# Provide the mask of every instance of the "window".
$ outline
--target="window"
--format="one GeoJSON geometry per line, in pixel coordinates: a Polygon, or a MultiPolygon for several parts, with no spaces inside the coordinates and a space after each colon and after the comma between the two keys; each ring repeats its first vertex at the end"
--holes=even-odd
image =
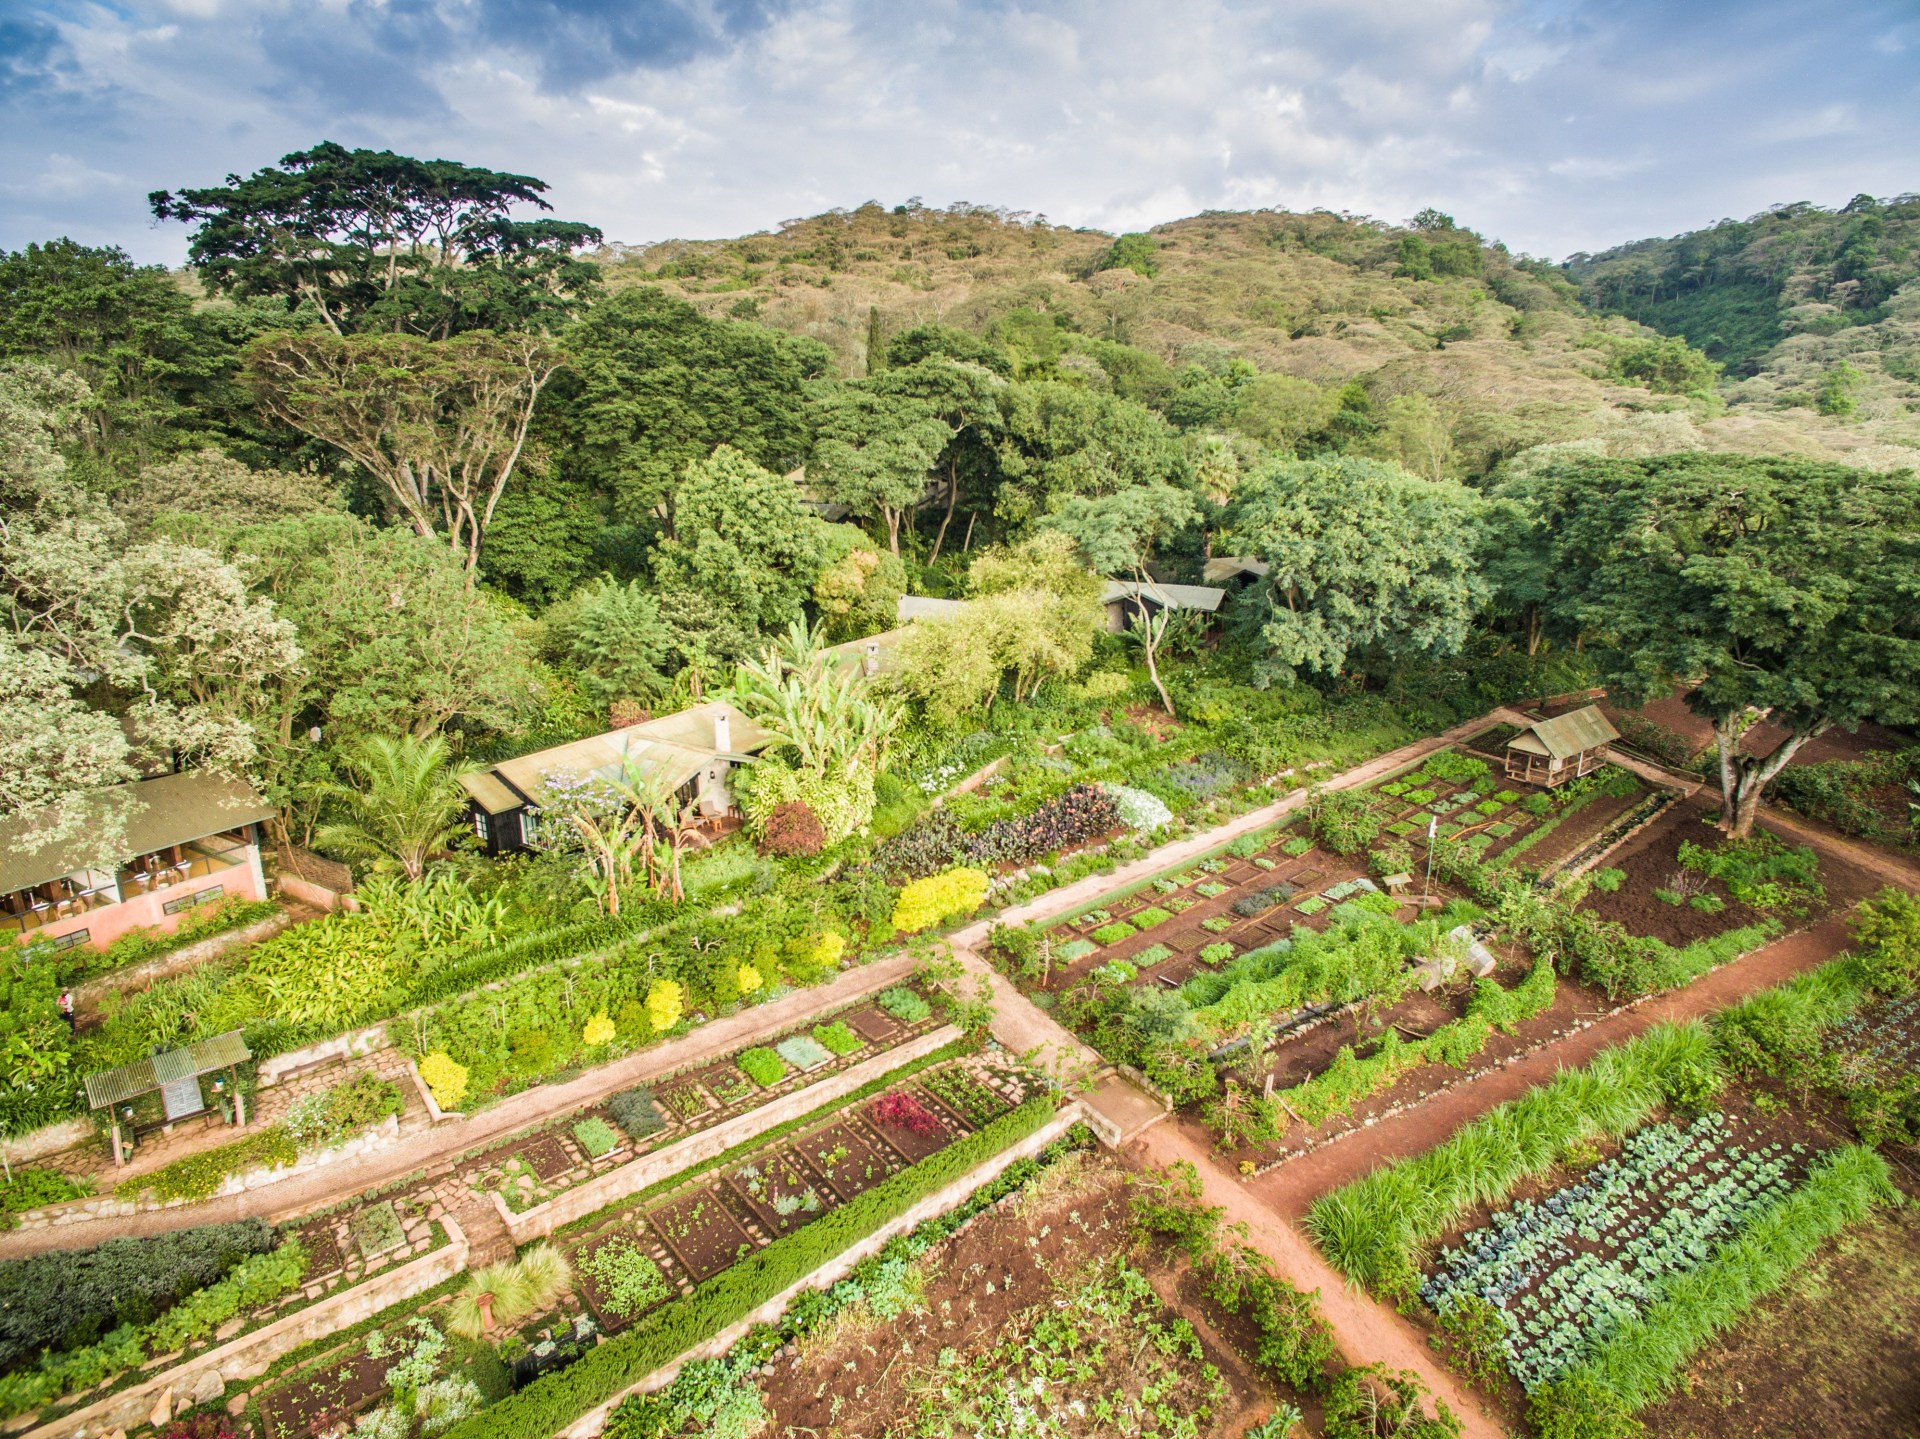
{"type": "Polygon", "coordinates": [[[487,814],[483,810],[475,809],[472,815],[475,835],[483,844],[488,842],[490,838],[490,828],[487,814]]]}
{"type": "Polygon", "coordinates": [[[203,904],[217,901],[223,897],[225,892],[222,887],[217,886],[167,901],[162,906],[164,913],[172,915],[203,904]]]}
{"type": "Polygon", "coordinates": [[[81,929],[56,936],[47,941],[48,948],[55,951],[65,950],[87,943],[89,939],[89,930],[81,929]]]}

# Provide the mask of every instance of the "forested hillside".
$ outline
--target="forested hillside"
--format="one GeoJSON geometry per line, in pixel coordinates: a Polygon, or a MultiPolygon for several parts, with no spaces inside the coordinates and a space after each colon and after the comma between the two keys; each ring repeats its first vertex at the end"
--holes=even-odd
{"type": "Polygon", "coordinates": [[[658,283],[712,315],[748,318],[822,341],[844,374],[863,374],[873,343],[921,321],[940,321],[985,335],[1010,353],[1020,375],[1058,374],[1146,401],[1175,419],[1283,445],[1361,443],[1427,474],[1480,475],[1528,446],[1582,439],[1613,454],[1651,454],[1698,447],[1746,453],[1785,451],[1882,467],[1914,463],[1920,386],[1858,383],[1854,409],[1823,401],[1803,356],[1790,379],[1747,383],[1734,365],[1721,377],[1657,308],[1625,310],[1589,280],[1612,256],[1561,267],[1518,256],[1432,212],[1403,227],[1333,213],[1212,213],[1158,227],[1146,236],[1112,237],[982,208],[866,205],[732,241],[672,241],[611,256],[609,284],[658,283]],[[1235,359],[1264,376],[1246,387],[1221,382],[1235,359]],[[1688,342],[1662,346],[1653,330],[1688,342]]]}
{"type": "MultiPolygon", "coordinates": [[[[1606,467],[1704,451],[1656,477],[1707,474],[1701,486],[1872,489],[1845,476],[1912,468],[1920,431],[1890,348],[1810,396],[1766,367],[1900,332],[1903,205],[1875,232],[1871,301],[1846,328],[1808,320],[1740,380],[1683,338],[1592,309],[1559,265],[1520,257],[1433,210],[1398,226],[1329,212],[1208,214],[1118,238],[977,207],[859,206],[734,240],[610,246],[590,223],[547,216],[539,179],[323,144],[246,177],[151,196],[156,218],[188,228],[189,266],[177,274],[57,237],[0,258],[0,652],[5,811],[34,811],[161,765],[204,763],[247,775],[277,807],[282,835],[312,841],[340,814],[370,747],[406,735],[471,758],[517,754],[701,699],[782,643],[841,643],[892,629],[902,593],[973,601],[968,623],[915,627],[885,685],[914,718],[888,741],[927,754],[976,725],[1004,691],[1023,704],[1103,656],[1165,712],[1247,716],[1254,689],[1288,715],[1383,698],[1413,728],[1579,676],[1598,643],[1559,572],[1599,561],[1554,553],[1570,474],[1638,475],[1606,467]],[[1211,558],[1253,556],[1219,609],[1097,639],[1105,581],[1199,582],[1211,558]]],[[[1881,211],[1799,219],[1860,230],[1881,211]]],[[[1612,260],[1573,266],[1591,296],[1612,260]]]]}
{"type": "Polygon", "coordinates": [[[1800,202],[1667,239],[1650,239],[1570,260],[1567,269],[1588,305],[1684,338],[1726,367],[1731,400],[1751,407],[1796,403],[1833,416],[1885,419],[1902,415],[1920,398],[1920,225],[1920,195],[1883,200],[1861,194],[1837,212],[1800,202]]]}

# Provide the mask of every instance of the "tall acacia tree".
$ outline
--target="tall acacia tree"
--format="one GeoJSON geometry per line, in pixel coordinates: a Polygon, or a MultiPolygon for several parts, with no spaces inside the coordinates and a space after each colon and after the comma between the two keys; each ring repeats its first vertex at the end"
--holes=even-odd
{"type": "Polygon", "coordinates": [[[1735,837],[1749,834],[1766,787],[1804,745],[1836,724],[1849,729],[1868,719],[1902,725],[1920,715],[1920,481],[1910,472],[1878,474],[1797,459],[1687,454],[1639,460],[1574,459],[1556,468],[1537,492],[1557,597],[1552,610],[1560,625],[1586,634],[1610,690],[1637,704],[1689,685],[1688,705],[1714,724],[1723,799],[1721,827],[1735,837]],[[1788,737],[1768,755],[1746,753],[1741,738],[1763,718],[1785,728],[1788,737]]]}
{"type": "Polygon", "coordinates": [[[535,405],[564,356],[536,336],[473,333],[434,343],[402,334],[346,337],[313,330],[267,336],[248,350],[246,378],[261,406],[271,417],[342,451],[377,481],[416,534],[444,537],[472,573],[502,494],[523,454],[535,405]]]}
{"type": "Polygon", "coordinates": [[[514,218],[516,206],[548,210],[544,183],[534,177],[322,143],[244,178],[234,173],[218,186],[154,192],[148,197],[155,217],[194,225],[188,263],[212,290],[238,297],[269,296],[315,316],[333,335],[387,331],[442,339],[468,330],[551,329],[598,280],[598,268],[574,253],[601,240],[600,230],[578,222],[514,218]]]}

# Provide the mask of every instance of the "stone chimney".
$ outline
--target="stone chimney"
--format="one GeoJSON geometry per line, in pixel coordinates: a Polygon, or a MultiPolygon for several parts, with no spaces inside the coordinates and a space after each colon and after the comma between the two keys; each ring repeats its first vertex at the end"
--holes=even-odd
{"type": "Polygon", "coordinates": [[[866,642],[862,662],[864,674],[870,678],[876,676],[879,671],[879,648],[877,640],[870,639],[866,642]]]}
{"type": "Polygon", "coordinates": [[[714,717],[714,749],[723,754],[732,751],[730,727],[730,713],[722,707],[716,710],[714,717]]]}

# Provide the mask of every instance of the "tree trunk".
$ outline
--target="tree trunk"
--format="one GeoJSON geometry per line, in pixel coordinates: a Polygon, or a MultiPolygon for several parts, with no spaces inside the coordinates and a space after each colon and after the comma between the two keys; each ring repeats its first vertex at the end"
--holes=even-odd
{"type": "Polygon", "coordinates": [[[1765,713],[1746,711],[1717,718],[1714,726],[1720,761],[1720,774],[1723,802],[1718,827],[1730,838],[1747,838],[1751,833],[1765,789],[1805,744],[1830,727],[1825,721],[1804,732],[1791,732],[1774,752],[1763,758],[1742,753],[1738,748],[1740,739],[1765,713]]]}
{"type": "MultiPolygon", "coordinates": [[[[946,508],[936,536],[936,540],[929,557],[929,564],[937,560],[954,512],[957,501],[958,486],[957,473],[957,463],[950,458],[948,497],[946,508]]],[[[895,554],[899,553],[896,544],[895,554]]]]}
{"type": "Polygon", "coordinates": [[[1531,658],[1537,655],[1542,636],[1542,628],[1539,604],[1530,602],[1527,607],[1526,631],[1527,655],[1531,658]]]}
{"type": "Polygon", "coordinates": [[[1143,625],[1143,648],[1150,679],[1161,699],[1164,708],[1169,717],[1177,718],[1175,707],[1157,672],[1157,648],[1168,618],[1168,612],[1163,610],[1158,618],[1159,624],[1142,601],[1138,602],[1143,625]]]}

